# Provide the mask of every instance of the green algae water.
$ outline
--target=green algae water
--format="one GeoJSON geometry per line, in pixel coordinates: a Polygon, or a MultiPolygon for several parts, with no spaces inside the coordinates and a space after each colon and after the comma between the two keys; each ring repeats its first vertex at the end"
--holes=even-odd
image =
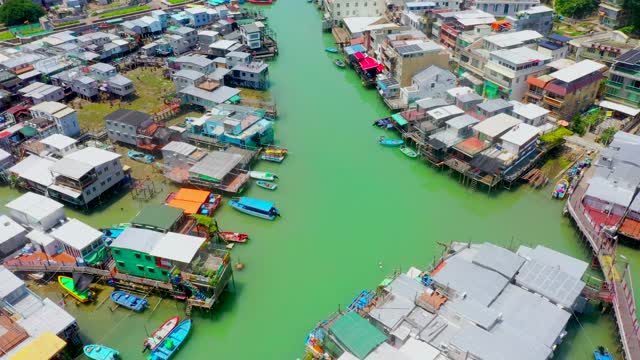
{"type": "MultiPolygon", "coordinates": [[[[323,49],[332,44],[330,35],[320,33],[320,13],[304,0],[280,0],[273,6],[264,8],[270,25],[278,35],[280,57],[270,65],[272,87],[281,115],[276,127],[279,144],[289,148],[290,154],[283,164],[259,164],[258,169],[272,171],[280,176],[278,191],[271,192],[252,185],[246,195],[277,202],[283,217],[271,222],[243,215],[225,205],[216,213],[222,230],[248,232],[252,240],[233,249],[233,259],[245,263],[246,269],[235,273],[235,285],[211,313],[193,312],[194,332],[174,359],[295,359],[303,357],[305,335],[315,324],[340,307],[347,305],[360,290],[374,287],[388,274],[397,269],[406,270],[410,265],[425,269],[443,250],[436,242],[463,241],[489,241],[506,246],[541,244],[588,261],[588,255],[568,220],[561,215],[563,203],[551,200],[547,190],[535,191],[525,185],[511,192],[499,192],[489,195],[462,187],[455,178],[404,156],[398,149],[380,147],[375,139],[384,132],[371,126],[372,121],[389,114],[375,92],[363,89],[354,71],[338,68],[331,63],[335,56],[326,54],[323,49]]],[[[171,315],[184,315],[184,304],[167,299],[150,298],[150,310],[140,315],[121,309],[111,310],[107,290],[98,294],[97,304],[79,306],[69,303],[66,307],[78,320],[85,341],[101,343],[120,350],[124,359],[142,359],[141,351],[144,338],[171,315]]],[[[600,315],[597,308],[571,323],[568,336],[556,352],[558,359],[590,359],[596,345],[604,345],[613,351],[618,350],[611,315],[600,315]]],[[[67,210],[68,214],[98,227],[129,221],[144,204],[125,195],[109,208],[88,216],[67,210]]],[[[633,262],[635,284],[639,284],[640,254],[633,250],[623,248],[623,254],[633,262]]],[[[62,291],[53,283],[33,290],[60,301],[62,291]]],[[[16,197],[17,192],[3,187],[0,191],[0,205],[16,197]]],[[[163,191],[154,201],[160,202],[171,188],[165,184],[163,191]]]]}

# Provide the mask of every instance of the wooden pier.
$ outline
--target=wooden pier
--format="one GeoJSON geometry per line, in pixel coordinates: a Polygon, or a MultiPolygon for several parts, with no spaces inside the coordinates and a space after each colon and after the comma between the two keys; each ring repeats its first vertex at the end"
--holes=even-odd
{"type": "Polygon", "coordinates": [[[612,293],[612,303],[624,356],[628,360],[640,360],[640,341],[639,332],[640,328],[636,313],[636,306],[630,274],[630,267],[628,263],[624,265],[622,272],[618,271],[616,267],[616,253],[615,242],[606,236],[601,229],[597,229],[592,221],[587,216],[582,200],[587,188],[588,180],[593,174],[595,168],[590,168],[567,202],[567,210],[588,243],[594,256],[594,259],[601,268],[608,286],[612,293]]]}

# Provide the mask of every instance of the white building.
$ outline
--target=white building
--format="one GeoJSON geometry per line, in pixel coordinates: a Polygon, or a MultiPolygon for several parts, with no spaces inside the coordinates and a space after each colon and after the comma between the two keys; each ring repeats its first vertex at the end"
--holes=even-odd
{"type": "Polygon", "coordinates": [[[521,100],[528,88],[527,79],[528,76],[541,70],[553,59],[549,56],[526,47],[511,49],[506,49],[494,51],[490,54],[490,58],[485,67],[485,85],[484,96],[490,98],[494,98],[498,97],[506,99],[517,100],[521,100]]]}
{"type": "Polygon", "coordinates": [[[60,157],[77,150],[77,140],[64,135],[58,134],[53,134],[39,141],[45,146],[46,151],[55,156],[60,157]]]}
{"type": "Polygon", "coordinates": [[[26,244],[26,229],[6,215],[0,215],[0,257],[3,258],[11,254],[26,244]]]}
{"type": "Polygon", "coordinates": [[[65,252],[74,257],[86,260],[90,258],[92,254],[105,247],[102,238],[103,233],[76,219],[70,219],[69,221],[52,230],[49,235],[59,242],[60,242],[65,252]]]}
{"type": "Polygon", "coordinates": [[[58,132],[64,135],[72,137],[77,136],[80,132],[80,128],[76,111],[73,109],[59,102],[55,102],[45,101],[30,108],[30,111],[33,118],[43,118],[55,122],[58,132]]]}
{"type": "Polygon", "coordinates": [[[523,154],[528,150],[534,147],[540,131],[537,127],[524,123],[512,127],[509,131],[502,135],[500,139],[502,144],[502,148],[508,152],[515,155],[519,155],[523,154]]]}
{"type": "Polygon", "coordinates": [[[335,25],[345,18],[352,17],[367,17],[380,16],[384,15],[386,4],[384,0],[325,0],[325,17],[331,21],[335,25]]]}
{"type": "Polygon", "coordinates": [[[532,7],[540,5],[540,0],[509,0],[505,1],[499,0],[476,0],[475,3],[477,9],[490,13],[496,16],[510,16],[514,15],[519,12],[526,10],[532,7]]]}
{"type": "Polygon", "coordinates": [[[9,210],[9,216],[17,222],[27,228],[43,231],[47,231],[56,225],[64,221],[67,218],[64,212],[63,205],[49,198],[32,192],[29,192],[6,204],[6,206],[9,210]]]}
{"type": "Polygon", "coordinates": [[[547,120],[547,115],[551,112],[546,109],[535,104],[530,103],[526,104],[517,103],[514,101],[510,102],[515,105],[512,111],[512,116],[522,121],[527,124],[538,127],[545,123],[547,120]]]}
{"type": "Polygon", "coordinates": [[[68,154],[54,164],[50,169],[53,176],[53,184],[49,187],[48,192],[51,197],[80,206],[86,206],[116,185],[119,185],[124,178],[124,172],[120,159],[121,155],[113,152],[93,147],[88,147],[68,154]]]}
{"type": "Polygon", "coordinates": [[[413,76],[411,86],[400,88],[400,96],[404,104],[409,104],[423,98],[445,98],[447,94],[446,91],[455,87],[456,83],[456,76],[447,70],[443,69],[436,65],[431,65],[413,76]]]}

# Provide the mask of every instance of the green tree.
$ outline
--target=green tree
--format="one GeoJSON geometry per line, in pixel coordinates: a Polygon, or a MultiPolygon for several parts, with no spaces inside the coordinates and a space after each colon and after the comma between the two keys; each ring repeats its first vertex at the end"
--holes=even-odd
{"type": "Polygon", "coordinates": [[[617,133],[618,129],[617,129],[613,127],[609,127],[603,131],[600,137],[598,137],[597,141],[607,146],[612,142],[615,134],[617,133]]]}
{"type": "Polygon", "coordinates": [[[1,22],[8,26],[24,24],[26,22],[37,22],[39,18],[45,14],[44,10],[39,6],[35,4],[30,0],[7,0],[0,7],[0,22],[1,22]]]}
{"type": "Polygon", "coordinates": [[[556,0],[555,5],[556,11],[561,15],[571,17],[583,17],[588,15],[592,13],[597,7],[596,3],[592,0],[556,0]]]}

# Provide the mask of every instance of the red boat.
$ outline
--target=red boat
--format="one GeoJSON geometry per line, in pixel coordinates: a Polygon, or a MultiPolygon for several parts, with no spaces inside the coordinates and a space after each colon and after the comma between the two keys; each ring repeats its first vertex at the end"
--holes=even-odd
{"type": "Polygon", "coordinates": [[[169,318],[144,341],[144,350],[153,350],[160,345],[160,344],[171,332],[179,323],[180,317],[178,316],[174,316],[169,318]]]}
{"type": "Polygon", "coordinates": [[[247,0],[249,3],[261,5],[271,5],[273,2],[273,0],[247,0]]]}
{"type": "Polygon", "coordinates": [[[233,242],[244,243],[249,239],[249,235],[235,232],[220,232],[219,234],[221,239],[224,241],[229,242],[233,242]]]}

